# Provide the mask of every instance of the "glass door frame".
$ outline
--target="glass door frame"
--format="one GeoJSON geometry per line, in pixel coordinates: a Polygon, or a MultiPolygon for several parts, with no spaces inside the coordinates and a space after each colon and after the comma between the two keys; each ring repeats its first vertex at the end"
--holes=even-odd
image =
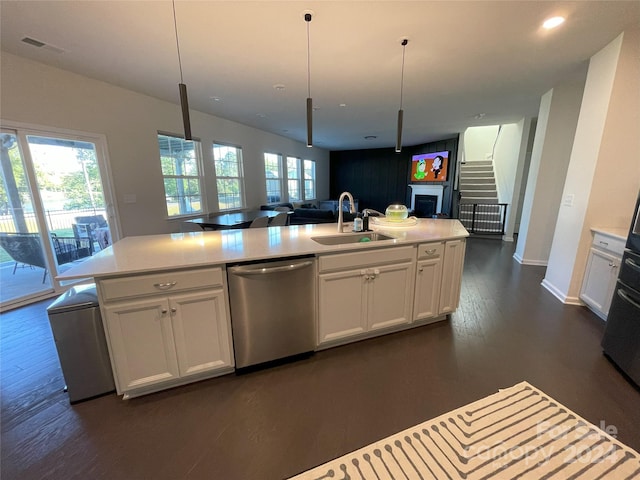
{"type": "MultiPolygon", "coordinates": [[[[15,134],[22,160],[28,187],[32,200],[36,222],[41,239],[47,239],[51,237],[45,215],[44,204],[39,190],[33,161],[27,137],[31,135],[92,143],[95,147],[96,158],[101,180],[105,204],[105,209],[113,243],[119,239],[121,230],[113,186],[113,177],[111,171],[106,138],[105,135],[11,121],[0,119],[0,129],[15,134]]],[[[50,275],[50,280],[52,288],[5,303],[0,305],[0,312],[39,301],[62,293],[75,283],[93,279],[80,279],[76,281],[60,281],[55,278],[58,273],[55,257],[51,242],[42,240],[43,251],[50,275]]]]}

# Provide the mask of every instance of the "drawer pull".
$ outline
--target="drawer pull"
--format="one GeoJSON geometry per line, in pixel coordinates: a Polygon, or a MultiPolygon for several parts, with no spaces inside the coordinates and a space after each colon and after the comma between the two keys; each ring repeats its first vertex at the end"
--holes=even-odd
{"type": "Polygon", "coordinates": [[[161,312],[162,315],[166,315],[168,312],[168,310],[166,309],[162,309],[161,312]]]}
{"type": "Polygon", "coordinates": [[[599,242],[599,243],[605,246],[608,246],[609,245],[608,242],[600,241],[599,242]]]}
{"type": "Polygon", "coordinates": [[[426,254],[429,255],[433,255],[436,251],[435,247],[434,249],[432,249],[426,250],[426,254]]]}
{"type": "Polygon", "coordinates": [[[171,288],[177,284],[176,280],[172,282],[160,283],[155,283],[154,286],[155,287],[161,290],[166,290],[171,288]]]}

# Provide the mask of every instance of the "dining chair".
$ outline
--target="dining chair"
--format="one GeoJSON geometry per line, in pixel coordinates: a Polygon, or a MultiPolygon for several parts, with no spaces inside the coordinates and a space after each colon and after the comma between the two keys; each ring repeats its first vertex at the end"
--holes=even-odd
{"type": "Polygon", "coordinates": [[[269,223],[269,217],[267,216],[262,216],[264,217],[259,217],[253,220],[251,224],[250,223],[250,228],[256,228],[267,227],[269,223]]]}
{"type": "Polygon", "coordinates": [[[269,223],[269,226],[287,226],[288,224],[289,218],[289,214],[286,212],[282,212],[275,215],[277,216],[272,217],[269,223]]]}

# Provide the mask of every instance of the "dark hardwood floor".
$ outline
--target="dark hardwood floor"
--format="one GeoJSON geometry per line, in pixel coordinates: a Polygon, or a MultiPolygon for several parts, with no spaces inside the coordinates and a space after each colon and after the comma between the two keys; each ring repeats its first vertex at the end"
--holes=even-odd
{"type": "Polygon", "coordinates": [[[240,376],[230,375],[126,401],[113,394],[71,406],[62,390],[64,384],[46,314],[47,301],[1,315],[1,479],[274,479],[282,479],[524,380],[536,386],[594,424],[617,429],[617,439],[640,451],[640,392],[627,381],[602,354],[600,345],[604,324],[586,308],[563,305],[540,285],[545,268],[520,265],[512,259],[514,245],[492,240],[470,239],[468,243],[460,309],[448,321],[320,352],[304,360],[240,376]]]}

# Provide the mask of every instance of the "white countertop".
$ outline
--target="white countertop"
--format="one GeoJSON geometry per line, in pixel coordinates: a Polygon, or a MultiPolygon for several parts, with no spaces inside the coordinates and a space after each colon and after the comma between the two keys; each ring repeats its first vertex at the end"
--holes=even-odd
{"type": "Polygon", "coordinates": [[[629,228],[624,228],[602,227],[591,227],[591,232],[598,233],[612,237],[613,237],[626,242],[629,232],[629,228]]]}
{"type": "MultiPolygon", "coordinates": [[[[337,224],[315,224],[262,228],[195,232],[129,237],[123,239],[56,277],[60,280],[66,280],[91,277],[95,278],[181,268],[187,268],[301,255],[336,253],[468,237],[468,232],[457,219],[419,219],[417,225],[410,227],[387,227],[373,226],[374,231],[394,237],[394,239],[373,242],[337,245],[322,245],[312,240],[311,237],[337,235],[337,224]]],[[[346,233],[352,224],[345,224],[346,233]]]]}

